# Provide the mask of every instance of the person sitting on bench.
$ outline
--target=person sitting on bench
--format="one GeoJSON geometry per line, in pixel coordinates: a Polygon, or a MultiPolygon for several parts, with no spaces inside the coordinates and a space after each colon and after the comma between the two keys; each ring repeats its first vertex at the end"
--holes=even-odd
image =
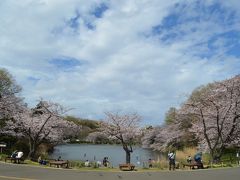
{"type": "Polygon", "coordinates": [[[20,163],[20,161],[23,156],[23,152],[19,151],[17,152],[17,156],[15,157],[18,163],[20,163]]]}
{"type": "Polygon", "coordinates": [[[16,158],[16,157],[18,154],[18,150],[15,150],[11,155],[10,157],[12,158],[16,158]]]}
{"type": "Polygon", "coordinates": [[[202,156],[202,152],[199,152],[194,155],[194,159],[196,163],[197,165],[198,163],[198,168],[203,169],[202,156]]]}

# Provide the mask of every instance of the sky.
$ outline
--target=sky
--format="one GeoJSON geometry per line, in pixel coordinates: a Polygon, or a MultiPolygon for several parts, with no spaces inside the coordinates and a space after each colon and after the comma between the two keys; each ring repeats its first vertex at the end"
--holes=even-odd
{"type": "Polygon", "coordinates": [[[164,121],[165,114],[170,107],[179,107],[191,92],[197,87],[214,81],[218,81],[233,77],[240,74],[240,0],[128,0],[0,0],[0,68],[5,68],[11,73],[23,90],[21,94],[30,107],[34,106],[40,98],[60,103],[67,108],[71,108],[68,114],[83,118],[96,119],[104,119],[104,112],[120,112],[124,113],[135,112],[142,116],[143,124],[147,125],[151,124],[158,125],[164,121]]]}

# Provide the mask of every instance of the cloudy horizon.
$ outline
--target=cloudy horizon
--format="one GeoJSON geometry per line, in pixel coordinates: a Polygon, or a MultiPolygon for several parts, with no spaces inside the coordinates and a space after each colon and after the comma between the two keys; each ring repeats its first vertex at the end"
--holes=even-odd
{"type": "Polygon", "coordinates": [[[178,0],[169,1],[165,0],[91,0],[87,1],[81,0],[24,0],[20,1],[8,0],[1,0],[0,5],[0,68],[6,68],[14,77],[19,85],[23,88],[22,95],[30,106],[34,106],[40,97],[44,99],[56,102],[73,109],[69,114],[82,118],[97,119],[102,119],[106,111],[138,112],[143,118],[143,124],[152,124],[157,125],[163,122],[166,111],[172,106],[178,107],[192,90],[201,85],[230,78],[240,74],[240,2],[236,0],[221,1],[215,0],[188,0],[184,1],[178,0]]]}

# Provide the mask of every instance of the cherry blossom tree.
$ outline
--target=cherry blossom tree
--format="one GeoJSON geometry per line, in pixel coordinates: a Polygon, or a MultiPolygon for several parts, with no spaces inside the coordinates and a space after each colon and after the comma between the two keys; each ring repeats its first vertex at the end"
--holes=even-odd
{"type": "Polygon", "coordinates": [[[13,77],[4,69],[0,69],[0,133],[3,134],[7,132],[8,130],[6,124],[7,126],[7,122],[12,120],[14,115],[15,115],[21,111],[23,106],[24,106],[23,99],[18,96],[21,91],[21,87],[17,85],[13,77]]]}
{"type": "Polygon", "coordinates": [[[49,102],[41,100],[36,107],[32,109],[25,108],[23,112],[14,117],[16,120],[16,122],[12,124],[13,129],[16,133],[17,136],[22,136],[28,139],[29,147],[29,151],[28,158],[34,158],[36,154],[36,151],[40,144],[45,141],[49,142],[54,143],[62,142],[67,128],[69,134],[70,130],[72,132],[76,134],[80,127],[71,122],[65,120],[62,116],[66,111],[62,106],[56,103],[49,102]]]}
{"type": "Polygon", "coordinates": [[[105,133],[96,131],[96,132],[89,133],[89,134],[86,138],[85,140],[88,142],[95,143],[105,143],[109,142],[109,140],[106,134],[105,133]]]}
{"type": "Polygon", "coordinates": [[[40,100],[36,107],[30,110],[25,103],[24,105],[23,99],[18,96],[22,89],[17,84],[12,76],[4,69],[0,69],[0,135],[8,135],[28,139],[29,145],[29,157],[34,157],[38,147],[42,142],[47,141],[52,143],[56,143],[62,141],[65,136],[70,136],[71,134],[78,133],[82,128],[71,122],[64,120],[61,116],[67,111],[62,106],[56,103],[49,102],[40,100]]]}
{"type": "Polygon", "coordinates": [[[172,107],[167,111],[164,123],[160,126],[152,127],[153,128],[148,128],[144,130],[144,135],[142,138],[142,147],[147,148],[158,151],[165,152],[170,150],[174,150],[183,148],[186,146],[194,146],[196,143],[196,138],[193,138],[193,133],[188,131],[189,130],[191,126],[191,122],[188,122],[189,118],[184,117],[184,120],[182,115],[180,116],[177,108],[172,107]]]}
{"type": "Polygon", "coordinates": [[[130,163],[131,161],[131,154],[133,150],[132,146],[140,134],[139,124],[141,119],[139,115],[137,113],[123,114],[107,112],[106,115],[106,121],[101,123],[101,126],[100,130],[104,133],[111,139],[117,140],[121,143],[124,150],[126,154],[126,163],[130,163]]]}
{"type": "Polygon", "coordinates": [[[143,132],[143,137],[141,139],[141,143],[143,148],[147,149],[151,149],[151,146],[155,143],[155,139],[159,131],[160,127],[152,127],[152,125],[149,129],[149,127],[144,129],[143,132]]]}
{"type": "Polygon", "coordinates": [[[180,127],[180,124],[176,122],[168,125],[165,125],[167,124],[157,127],[152,128],[154,129],[146,130],[144,133],[144,135],[142,139],[142,146],[145,148],[149,148],[156,151],[165,152],[169,150],[176,149],[178,149],[179,143],[181,142],[181,138],[183,135],[184,134],[180,127]]]}
{"type": "Polygon", "coordinates": [[[220,82],[211,83],[206,86],[203,86],[195,90],[190,97],[186,102],[180,109],[181,114],[186,114],[190,115],[196,119],[192,123],[192,130],[199,138],[202,150],[209,150],[212,157],[212,159],[219,159],[221,156],[225,148],[229,146],[235,146],[239,145],[240,141],[240,76],[233,77],[234,78],[220,82]]]}

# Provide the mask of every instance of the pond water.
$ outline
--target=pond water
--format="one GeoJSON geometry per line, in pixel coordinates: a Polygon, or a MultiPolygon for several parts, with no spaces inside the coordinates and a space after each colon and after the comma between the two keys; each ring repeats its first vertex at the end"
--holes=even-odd
{"type": "MultiPolygon", "coordinates": [[[[61,155],[62,159],[69,160],[79,160],[86,161],[84,160],[95,161],[102,161],[104,157],[108,157],[109,162],[110,161],[111,165],[115,167],[119,164],[121,163],[125,163],[125,152],[122,147],[123,146],[117,145],[96,145],[76,144],[68,144],[64,145],[60,145],[55,147],[53,154],[50,155],[50,159],[51,158],[57,159],[61,155]]],[[[133,153],[131,153],[131,162],[138,166],[143,166],[143,162],[148,162],[148,159],[158,160],[162,155],[159,153],[146,149],[141,148],[141,147],[137,146],[133,147],[133,153]]]]}

